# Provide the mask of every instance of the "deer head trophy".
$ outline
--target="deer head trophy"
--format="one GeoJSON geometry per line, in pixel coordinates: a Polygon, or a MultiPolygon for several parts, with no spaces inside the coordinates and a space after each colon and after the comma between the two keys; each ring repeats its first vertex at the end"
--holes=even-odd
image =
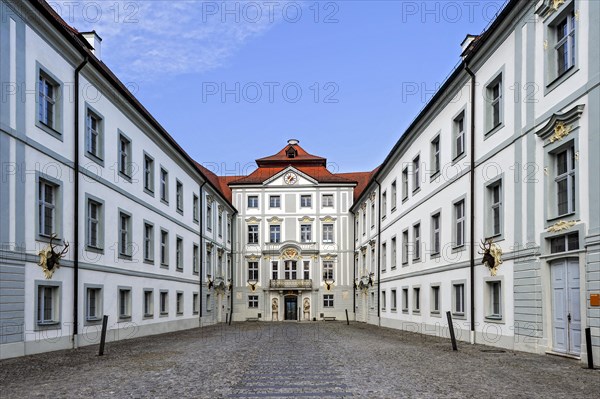
{"type": "Polygon", "coordinates": [[[46,279],[50,279],[57,268],[58,269],[60,266],[60,260],[65,256],[68,251],[69,247],[69,243],[65,241],[64,248],[59,252],[55,251],[56,247],[53,242],[57,235],[53,234],[50,239],[50,244],[39,252],[40,259],[38,264],[42,267],[46,279]]]}
{"type": "Polygon", "coordinates": [[[214,284],[214,279],[211,279],[211,275],[207,275],[207,288],[209,289],[213,288],[214,284]]]}
{"type": "Polygon", "coordinates": [[[255,292],[256,290],[256,285],[258,284],[258,280],[252,279],[250,279],[246,282],[248,283],[250,287],[252,292],[255,292]]]}
{"type": "Polygon", "coordinates": [[[335,280],[333,279],[325,279],[324,281],[326,288],[327,291],[330,291],[332,287],[335,282],[335,280]]]}
{"type": "Polygon", "coordinates": [[[482,264],[486,265],[490,270],[492,276],[496,276],[498,268],[502,262],[501,255],[502,257],[502,251],[500,247],[490,239],[483,241],[482,239],[480,245],[480,249],[484,252],[477,252],[481,255],[483,255],[482,264]]]}

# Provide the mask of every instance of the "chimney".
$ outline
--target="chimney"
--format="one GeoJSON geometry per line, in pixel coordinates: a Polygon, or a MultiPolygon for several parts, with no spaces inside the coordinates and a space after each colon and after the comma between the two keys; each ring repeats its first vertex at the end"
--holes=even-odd
{"type": "Polygon", "coordinates": [[[299,144],[299,140],[295,139],[289,139],[288,142],[289,145],[295,145],[299,144]]]}
{"type": "Polygon", "coordinates": [[[81,33],[82,35],[87,41],[92,48],[92,52],[100,61],[101,59],[101,44],[102,40],[95,30],[90,32],[83,32],[81,33]]]}
{"type": "Polygon", "coordinates": [[[461,55],[463,58],[465,57],[467,52],[471,49],[473,43],[478,39],[478,35],[475,35],[467,34],[464,40],[463,40],[461,44],[461,48],[462,50],[461,55]]]}

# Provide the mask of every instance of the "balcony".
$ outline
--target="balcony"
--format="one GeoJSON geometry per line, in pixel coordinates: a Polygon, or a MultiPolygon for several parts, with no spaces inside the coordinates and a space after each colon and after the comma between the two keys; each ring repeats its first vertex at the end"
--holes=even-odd
{"type": "Polygon", "coordinates": [[[270,279],[270,288],[275,289],[312,289],[312,279],[270,279]]]}

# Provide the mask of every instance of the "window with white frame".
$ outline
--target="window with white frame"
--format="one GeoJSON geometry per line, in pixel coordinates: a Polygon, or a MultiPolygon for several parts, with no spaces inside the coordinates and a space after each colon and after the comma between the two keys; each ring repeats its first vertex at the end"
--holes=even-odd
{"type": "Polygon", "coordinates": [[[391,268],[392,270],[396,269],[397,265],[397,242],[396,237],[392,237],[391,242],[391,268]]]}
{"type": "Polygon", "coordinates": [[[384,310],[386,309],[386,291],[384,290],[382,290],[380,297],[381,305],[381,309],[384,310]]]}
{"type": "Polygon", "coordinates": [[[131,318],[131,288],[119,288],[118,307],[119,305],[119,319],[127,319],[131,318]]]}
{"type": "Polygon", "coordinates": [[[181,292],[177,292],[176,295],[176,314],[179,315],[183,315],[184,311],[184,294],[181,292]]]}
{"type": "Polygon", "coordinates": [[[418,313],[420,312],[420,287],[414,287],[413,290],[413,312],[418,313]]]}
{"type": "Polygon", "coordinates": [[[129,257],[132,255],[131,228],[131,215],[125,212],[121,211],[119,213],[119,255],[129,257]]]}
{"type": "Polygon", "coordinates": [[[453,123],[454,127],[453,126],[454,136],[454,158],[460,157],[465,151],[465,115],[463,111],[460,115],[455,118],[453,123]]]}
{"type": "Polygon", "coordinates": [[[49,325],[59,323],[60,313],[60,287],[56,285],[42,284],[37,285],[37,325],[49,325]]]}
{"type": "Polygon", "coordinates": [[[144,157],[144,189],[150,192],[154,193],[154,160],[149,155],[145,154],[144,157]]]}
{"type": "Polygon", "coordinates": [[[420,156],[418,156],[414,158],[413,163],[413,192],[414,192],[420,188],[420,156]]]}
{"type": "Polygon", "coordinates": [[[162,266],[168,266],[169,260],[169,241],[168,232],[164,230],[161,230],[161,238],[160,245],[161,243],[160,257],[160,261],[162,266]]]}
{"type": "Polygon", "coordinates": [[[579,240],[579,233],[575,232],[550,238],[550,253],[556,253],[571,251],[580,249],[579,240]]]}
{"type": "Polygon", "coordinates": [[[248,308],[252,308],[257,309],[258,307],[258,295],[248,295],[248,308]]]}
{"type": "Polygon", "coordinates": [[[38,200],[38,221],[39,225],[38,227],[40,236],[49,237],[56,233],[57,222],[56,217],[57,198],[58,192],[58,186],[44,179],[39,179],[38,200]]]}
{"type": "Polygon", "coordinates": [[[375,305],[375,292],[371,292],[370,295],[370,308],[373,309],[374,309],[375,305]]]}
{"type": "Polygon", "coordinates": [[[177,237],[176,240],[176,269],[180,271],[183,270],[183,240],[181,237],[177,237]]]}
{"type": "Polygon", "coordinates": [[[209,248],[207,248],[206,251],[206,273],[209,278],[213,275],[212,264],[213,266],[212,257],[212,250],[209,248]]]}
{"type": "Polygon", "coordinates": [[[453,313],[460,315],[464,315],[465,311],[465,287],[464,283],[456,283],[452,285],[453,291],[453,313]]]}
{"type": "Polygon", "coordinates": [[[87,153],[90,154],[96,158],[101,159],[103,156],[102,151],[103,129],[103,121],[101,117],[89,109],[87,109],[86,121],[86,125],[87,135],[86,134],[87,153]]]}
{"type": "Polygon", "coordinates": [[[397,309],[397,293],[396,289],[392,289],[391,292],[391,310],[394,311],[397,309]]]}
{"type": "Polygon", "coordinates": [[[143,295],[143,307],[144,317],[152,317],[154,312],[153,303],[153,291],[148,289],[149,290],[144,290],[143,295]]]}
{"type": "Polygon", "coordinates": [[[160,171],[160,196],[161,200],[168,203],[168,173],[165,169],[161,168],[160,171]]]}
{"type": "Polygon", "coordinates": [[[381,248],[381,267],[383,272],[385,272],[387,268],[387,245],[386,243],[382,243],[381,248]]]}
{"type": "Polygon", "coordinates": [[[431,255],[439,255],[441,250],[441,215],[439,212],[431,216],[431,255]]]}
{"type": "Polygon", "coordinates": [[[332,294],[324,294],[323,299],[323,307],[326,308],[333,308],[334,306],[334,295],[332,294]]]}
{"type": "Polygon", "coordinates": [[[370,269],[370,271],[374,272],[375,271],[376,263],[376,253],[374,245],[371,250],[370,269]]]}
{"type": "Polygon", "coordinates": [[[465,200],[460,200],[454,204],[454,215],[455,233],[454,231],[455,238],[454,242],[456,247],[462,247],[465,243],[465,200]]]}
{"type": "Polygon", "coordinates": [[[287,260],[289,261],[285,261],[284,268],[284,278],[287,280],[296,280],[297,278],[297,262],[295,261],[287,260]]]}
{"type": "Polygon", "coordinates": [[[431,172],[432,176],[436,175],[440,172],[441,168],[440,151],[440,136],[438,135],[432,140],[431,145],[431,172]]]}
{"type": "Polygon", "coordinates": [[[440,287],[441,286],[437,285],[431,287],[431,313],[435,314],[439,314],[440,312],[440,287]]]}
{"type": "Polygon", "coordinates": [[[391,211],[394,212],[397,206],[397,184],[395,179],[391,184],[391,211]]]}
{"type": "Polygon", "coordinates": [[[331,261],[324,261],[323,264],[323,280],[333,280],[334,278],[334,263],[331,261]]]}
{"type": "Polygon", "coordinates": [[[407,200],[409,193],[409,179],[408,168],[404,168],[402,172],[402,196],[403,200],[407,200]]]}
{"type": "Polygon", "coordinates": [[[503,196],[502,189],[502,180],[499,180],[487,186],[487,201],[488,205],[487,224],[486,234],[487,238],[494,237],[501,235],[503,230],[503,207],[502,200],[503,196]]]}
{"type": "Polygon", "coordinates": [[[183,203],[184,199],[183,188],[183,184],[178,180],[176,180],[176,207],[178,211],[182,213],[184,208],[184,204],[183,203]]]}
{"type": "Polygon", "coordinates": [[[362,217],[363,235],[367,234],[366,233],[367,227],[366,213],[366,210],[363,210],[362,213],[362,217]]]}
{"type": "Polygon", "coordinates": [[[169,306],[168,299],[168,291],[161,291],[159,296],[160,302],[160,314],[164,316],[164,315],[168,315],[168,310],[169,306]]]}
{"type": "Polygon", "coordinates": [[[374,228],[375,226],[375,219],[376,221],[375,212],[375,203],[373,202],[372,201],[370,215],[371,224],[371,228],[374,228]]]}
{"type": "Polygon", "coordinates": [[[312,225],[310,224],[302,224],[300,227],[300,233],[301,242],[303,243],[312,242],[312,225]]]}
{"type": "Polygon", "coordinates": [[[332,207],[334,206],[333,195],[334,194],[323,194],[322,199],[322,207],[332,207]]]}
{"type": "Polygon", "coordinates": [[[131,177],[132,171],[131,140],[121,133],[119,136],[118,157],[119,155],[118,163],[119,173],[129,178],[131,177]]]}
{"type": "Polygon", "coordinates": [[[87,211],[87,246],[91,248],[98,249],[102,249],[102,225],[101,227],[102,219],[102,203],[88,198],[87,211]]]}
{"type": "Polygon", "coordinates": [[[231,217],[229,216],[227,217],[226,226],[226,231],[227,241],[228,243],[231,242],[231,237],[229,232],[231,232],[231,217]]]}
{"type": "Polygon", "coordinates": [[[414,239],[413,246],[414,246],[413,253],[413,260],[419,260],[421,256],[421,233],[420,224],[417,224],[413,226],[413,241],[414,239]]]}
{"type": "Polygon", "coordinates": [[[144,255],[144,260],[149,261],[154,261],[154,227],[151,223],[145,222],[144,225],[144,255]]]}
{"type": "Polygon", "coordinates": [[[279,277],[279,262],[277,261],[273,261],[271,262],[272,268],[272,278],[273,280],[277,280],[279,277]]]}
{"type": "Polygon", "coordinates": [[[382,218],[383,220],[386,216],[387,212],[387,192],[383,192],[382,194],[381,211],[382,218]]]}
{"type": "Polygon", "coordinates": [[[258,262],[252,261],[248,263],[248,280],[254,281],[258,281],[259,277],[259,273],[258,262]]]}
{"type": "Polygon", "coordinates": [[[404,312],[408,312],[409,308],[409,293],[408,288],[403,288],[402,291],[402,311],[404,312]]]}
{"type": "Polygon", "coordinates": [[[59,129],[57,116],[58,116],[60,101],[59,97],[60,85],[44,72],[40,70],[38,80],[38,121],[50,128],[57,131],[59,129]]]}
{"type": "Polygon", "coordinates": [[[576,36],[575,32],[576,24],[576,18],[574,10],[570,10],[563,18],[556,23],[554,27],[555,33],[554,53],[556,61],[556,77],[560,76],[575,65],[576,57],[576,36]]]}
{"type": "Polygon", "coordinates": [[[98,321],[102,316],[102,289],[99,287],[88,287],[86,290],[86,321],[98,321]]]}
{"type": "Polygon", "coordinates": [[[310,278],[310,261],[306,261],[303,261],[303,276],[304,280],[309,280],[310,278]]]}
{"type": "Polygon", "coordinates": [[[271,195],[269,198],[269,207],[272,208],[280,208],[281,206],[281,197],[278,195],[271,195]]]}
{"type": "Polygon", "coordinates": [[[402,234],[402,247],[403,245],[402,252],[402,263],[406,265],[407,263],[408,265],[409,257],[409,246],[410,248],[409,240],[409,234],[408,230],[404,230],[402,234]]]}
{"type": "Polygon", "coordinates": [[[273,243],[279,243],[281,240],[281,226],[279,225],[270,225],[269,228],[269,232],[270,242],[273,243]]]}
{"type": "Polygon", "coordinates": [[[195,193],[193,196],[193,220],[196,222],[200,221],[199,220],[199,198],[195,193]]]}
{"type": "Polygon", "coordinates": [[[308,208],[312,207],[312,196],[310,195],[301,195],[300,200],[300,206],[304,208],[308,208]]]}
{"type": "Polygon", "coordinates": [[[502,320],[502,289],[500,280],[486,281],[488,300],[487,313],[486,318],[496,320],[502,320]]]}
{"type": "Polygon", "coordinates": [[[218,236],[221,237],[223,236],[223,214],[224,213],[220,212],[218,214],[218,236]]]}
{"type": "Polygon", "coordinates": [[[193,273],[197,274],[198,272],[199,274],[199,268],[200,264],[199,257],[199,246],[196,244],[194,244],[193,247],[193,273]]]}
{"type": "Polygon", "coordinates": [[[248,225],[248,243],[251,244],[258,244],[259,242],[259,226],[257,225],[248,225]]]}
{"type": "Polygon", "coordinates": [[[486,132],[491,131],[502,123],[503,102],[502,81],[502,74],[500,74],[489,84],[487,85],[485,90],[486,94],[486,132]]]}
{"type": "Polygon", "coordinates": [[[218,254],[217,261],[217,274],[215,274],[219,277],[223,277],[224,276],[223,269],[223,254],[219,252],[218,254]]]}
{"type": "Polygon", "coordinates": [[[199,294],[197,293],[193,293],[192,302],[192,306],[193,314],[198,314],[199,312],[199,294]]]}
{"type": "Polygon", "coordinates": [[[323,242],[326,243],[333,243],[334,241],[334,237],[333,224],[323,224],[322,228],[323,230],[323,242]]]}
{"type": "Polygon", "coordinates": [[[561,216],[575,212],[576,196],[576,174],[575,163],[576,161],[574,147],[575,146],[571,145],[553,154],[556,163],[554,180],[556,189],[557,216],[561,216]]]}
{"type": "Polygon", "coordinates": [[[251,195],[247,197],[247,204],[248,208],[258,208],[258,196],[254,195],[251,195]]]}
{"type": "Polygon", "coordinates": [[[205,304],[207,313],[212,311],[212,296],[209,294],[207,294],[205,304]]]}
{"type": "Polygon", "coordinates": [[[206,227],[208,231],[212,231],[213,219],[213,211],[212,202],[207,200],[206,211],[206,227]]]}

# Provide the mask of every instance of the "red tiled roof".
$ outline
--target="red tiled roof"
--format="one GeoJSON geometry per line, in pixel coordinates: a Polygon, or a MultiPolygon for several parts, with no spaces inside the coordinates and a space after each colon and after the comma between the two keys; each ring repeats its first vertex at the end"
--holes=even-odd
{"type": "MultiPolygon", "coordinates": [[[[320,183],[330,183],[353,184],[357,184],[356,180],[344,177],[337,174],[333,174],[324,166],[315,166],[293,165],[294,168],[312,178],[320,183]]],[[[229,184],[231,186],[235,185],[256,184],[260,184],[274,176],[287,168],[287,166],[281,166],[279,167],[260,167],[249,175],[236,180],[232,180],[229,184]]]]}
{"type": "Polygon", "coordinates": [[[369,183],[371,178],[379,169],[379,166],[370,172],[362,172],[342,173],[338,173],[337,175],[357,182],[357,186],[354,189],[354,202],[361,196],[363,192],[367,187],[369,183]]]}
{"type": "Polygon", "coordinates": [[[259,167],[264,166],[272,166],[270,167],[302,164],[306,165],[308,164],[326,166],[326,159],[321,157],[310,154],[297,144],[289,144],[276,154],[274,155],[262,158],[256,160],[256,162],[259,167]],[[295,150],[296,154],[293,158],[288,157],[288,151],[295,150]]]}

